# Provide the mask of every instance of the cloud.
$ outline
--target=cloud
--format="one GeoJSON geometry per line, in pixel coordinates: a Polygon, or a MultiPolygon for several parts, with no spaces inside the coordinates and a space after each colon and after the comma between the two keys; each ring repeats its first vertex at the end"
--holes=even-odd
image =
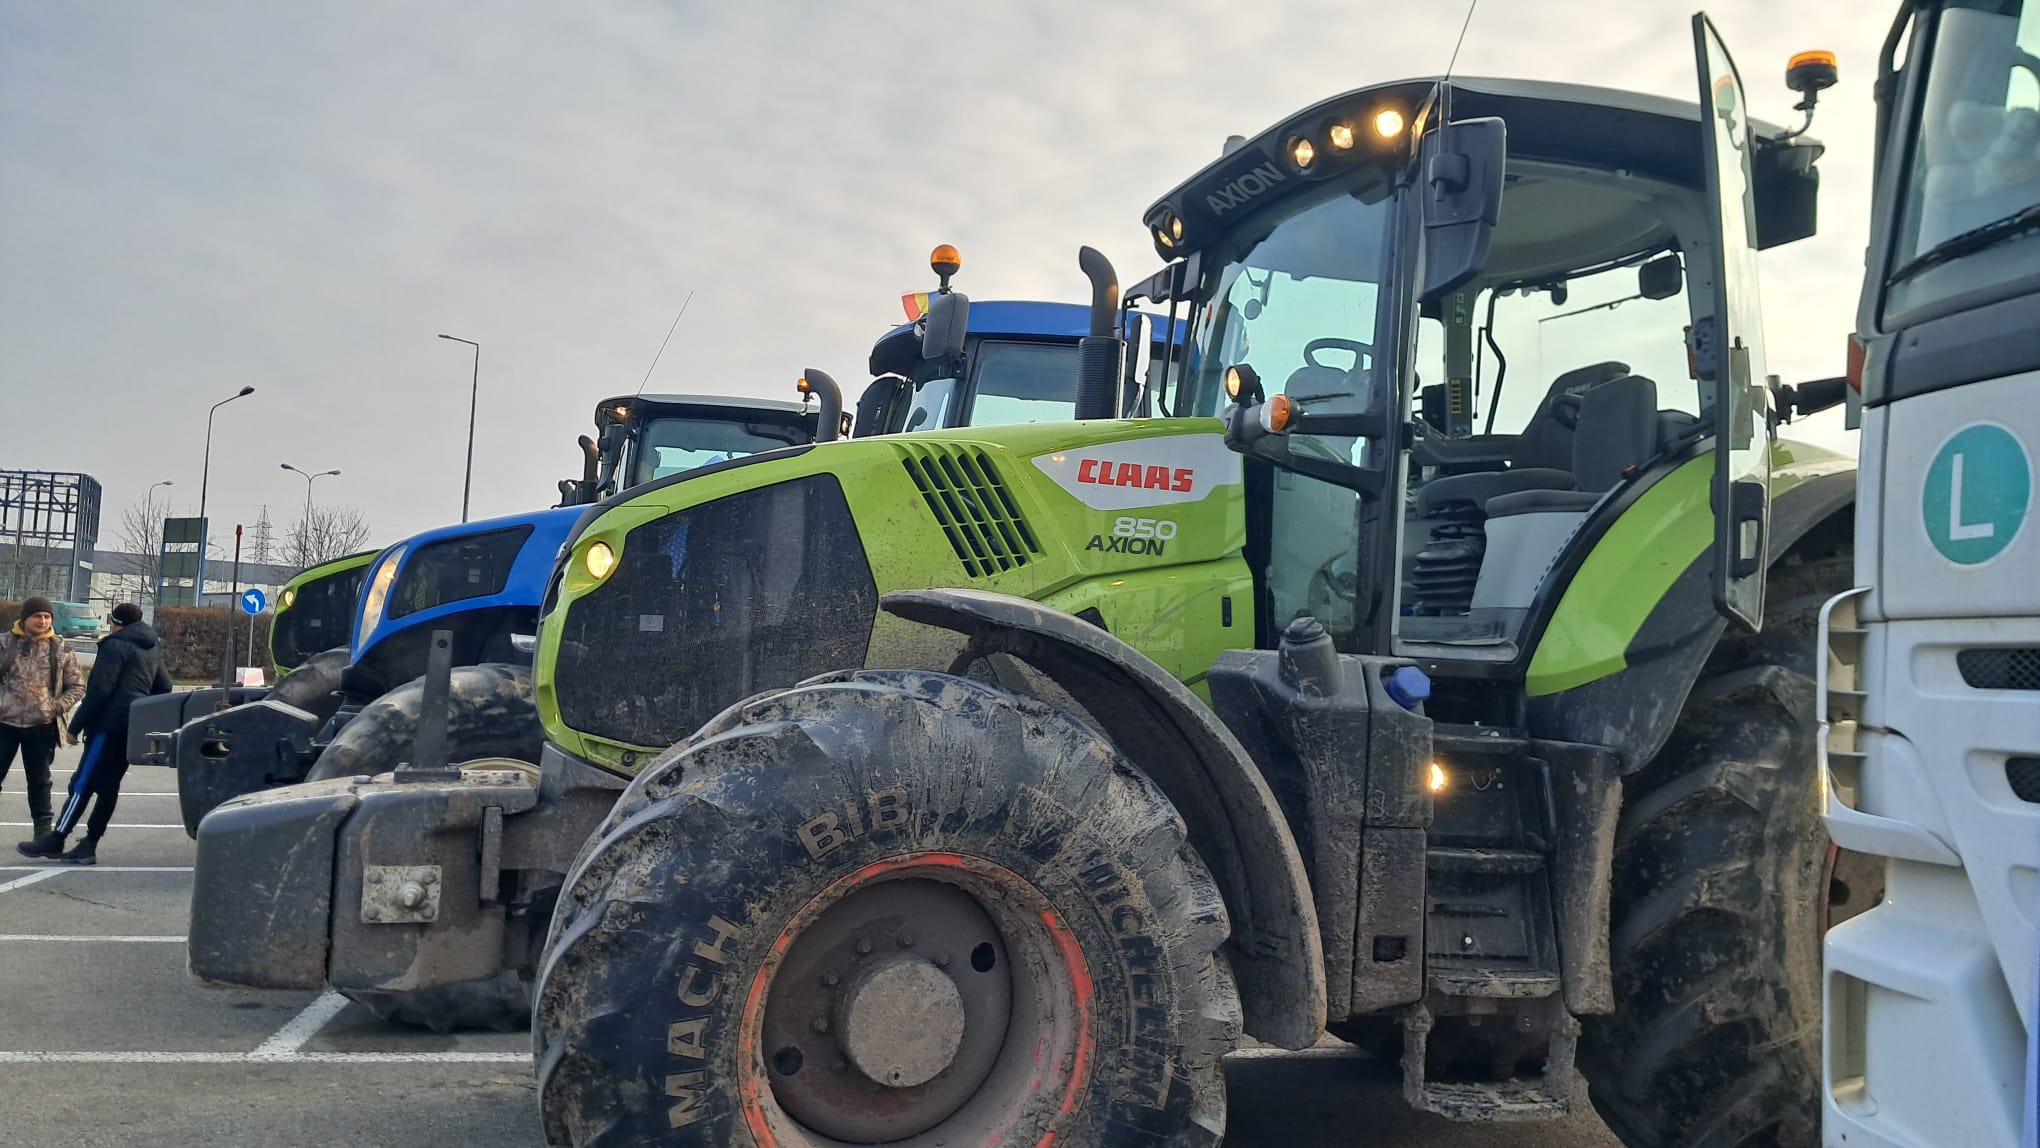
{"type": "MultiPolygon", "coordinates": [[[[1139,222],[1146,204],[1217,154],[1220,143],[1342,89],[1442,68],[1460,24],[1458,10],[1323,3],[1100,5],[1057,1],[1022,5],[405,4],[9,6],[0,23],[0,391],[45,416],[43,432],[11,436],[8,463],[95,472],[116,508],[162,477],[194,505],[206,406],[247,383],[259,393],[220,412],[212,478],[214,519],[292,518],[303,489],[277,462],[347,472],[318,493],[363,508],[386,540],[457,517],[467,413],[468,349],[434,339],[441,330],[483,343],[475,471],[477,515],[541,506],[577,464],[572,444],[599,398],[635,389],[683,297],[695,297],[650,387],[785,397],[806,365],[856,380],[871,341],[895,320],[898,293],[928,286],[925,250],[945,240],[964,249],[963,287],[977,297],[1084,298],[1076,246],[1101,246],[1131,282],[1156,264],[1139,222]]],[[[1836,373],[1853,314],[1868,203],[1869,80],[1881,24],[1850,8],[1737,1],[1715,6],[1760,113],[1785,121],[1791,98],[1777,78],[1789,50],[1824,45],[1842,53],[1845,85],[1828,96],[1818,134],[1828,141],[1821,237],[1765,257],[1773,369],[1790,379],[1836,373]]],[[[1574,2],[1483,7],[1468,34],[1459,70],[1632,87],[1691,99],[1692,58],[1684,10],[1626,11],[1574,2]]]]}

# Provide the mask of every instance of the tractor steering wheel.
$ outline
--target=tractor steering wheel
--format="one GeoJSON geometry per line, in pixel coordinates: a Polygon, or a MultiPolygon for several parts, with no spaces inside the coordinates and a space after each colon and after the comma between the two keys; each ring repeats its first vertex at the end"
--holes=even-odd
{"type": "Polygon", "coordinates": [[[1365,365],[1372,355],[1371,345],[1357,340],[1335,337],[1320,337],[1307,343],[1302,353],[1307,366],[1329,369],[1357,369],[1365,365]],[[1353,352],[1355,359],[1351,368],[1340,368],[1317,361],[1317,353],[1324,350],[1339,350],[1353,352]]]}

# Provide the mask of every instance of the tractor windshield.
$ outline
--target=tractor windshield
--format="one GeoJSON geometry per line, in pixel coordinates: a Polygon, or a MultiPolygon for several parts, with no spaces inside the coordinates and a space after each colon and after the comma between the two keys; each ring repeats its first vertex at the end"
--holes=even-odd
{"type": "Polygon", "coordinates": [[[731,420],[668,417],[651,419],[642,427],[628,485],[635,486],[714,463],[806,442],[806,436],[795,427],[731,420]]]}
{"type": "MultiPolygon", "coordinates": [[[[1244,363],[1254,368],[1268,394],[1287,393],[1302,411],[1327,414],[1356,412],[1377,364],[1375,352],[1384,323],[1385,238],[1393,212],[1388,200],[1356,191],[1349,180],[1304,199],[1262,226],[1249,228],[1208,254],[1191,367],[1178,414],[1215,416],[1224,403],[1223,376],[1228,367],[1244,363]]],[[[1347,462],[1351,444],[1311,444],[1347,462]]],[[[1379,174],[1362,172],[1367,192],[1382,188],[1379,174]]]]}

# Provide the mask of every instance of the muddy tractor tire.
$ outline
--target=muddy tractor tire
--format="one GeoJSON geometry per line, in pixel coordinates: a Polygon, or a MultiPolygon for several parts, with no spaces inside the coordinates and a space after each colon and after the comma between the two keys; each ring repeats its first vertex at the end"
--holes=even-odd
{"type": "Polygon", "coordinates": [[[1229,928],[1221,897],[1168,799],[1094,731],[1054,707],[971,680],[918,671],[853,671],[740,703],[646,768],[578,859],[557,908],[540,973],[533,1033],[543,1120],[551,1143],[576,1146],[882,1143],[1077,1146],[1218,1144],[1225,1126],[1222,1057],[1239,1039],[1238,997],[1219,949],[1229,928]]]}
{"type": "MultiPolygon", "coordinates": [[[[544,738],[533,699],[530,670],[521,666],[489,663],[453,668],[449,693],[449,718],[446,744],[447,760],[456,764],[486,758],[511,758],[536,764],[544,738]]],[[[492,977],[417,990],[396,992],[341,990],[383,1019],[443,1033],[457,1029],[514,1030],[528,1023],[531,1002],[530,983],[517,970],[502,970],[492,977]]],[[[338,733],[312,768],[309,780],[388,773],[411,756],[423,694],[423,678],[392,690],[366,707],[338,733]]]]}
{"type": "Polygon", "coordinates": [[[1586,1021],[1580,1055],[1595,1106],[1611,1129],[1631,1148],[1813,1148],[1819,1141],[1821,946],[1829,909],[1830,849],[1820,814],[1814,670],[1816,620],[1821,603],[1850,584],[1850,554],[1845,536],[1827,551],[1789,556],[1773,568],[1761,633],[1732,632],[1718,645],[1690,695],[1665,749],[1626,783],[1614,857],[1610,940],[1617,1009],[1586,1021]]]}
{"type": "Polygon", "coordinates": [[[339,708],[341,700],[338,694],[342,675],[349,664],[351,655],[348,647],[339,647],[315,654],[284,674],[268,692],[265,698],[279,701],[315,715],[318,725],[323,726],[339,708]]]}

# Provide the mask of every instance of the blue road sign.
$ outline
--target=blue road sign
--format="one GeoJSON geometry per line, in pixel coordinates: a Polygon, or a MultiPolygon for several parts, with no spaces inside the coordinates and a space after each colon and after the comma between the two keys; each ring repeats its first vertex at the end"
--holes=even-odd
{"type": "Polygon", "coordinates": [[[249,615],[259,615],[267,605],[266,597],[260,588],[251,588],[241,593],[240,602],[242,610],[249,615]]]}

